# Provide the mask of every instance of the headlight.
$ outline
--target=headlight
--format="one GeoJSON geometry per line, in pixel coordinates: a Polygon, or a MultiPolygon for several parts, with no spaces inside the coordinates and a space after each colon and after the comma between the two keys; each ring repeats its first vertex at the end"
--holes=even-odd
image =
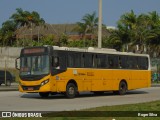
{"type": "Polygon", "coordinates": [[[46,80],[42,82],[41,81],[41,86],[42,86],[48,83],[49,81],[49,79],[46,80]]]}

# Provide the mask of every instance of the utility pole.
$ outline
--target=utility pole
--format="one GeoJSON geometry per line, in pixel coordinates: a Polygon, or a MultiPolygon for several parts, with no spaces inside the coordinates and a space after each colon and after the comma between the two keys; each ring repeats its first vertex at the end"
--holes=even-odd
{"type": "Polygon", "coordinates": [[[99,11],[98,24],[98,48],[101,48],[102,46],[102,0],[99,0],[99,10],[97,11],[99,11]]]}

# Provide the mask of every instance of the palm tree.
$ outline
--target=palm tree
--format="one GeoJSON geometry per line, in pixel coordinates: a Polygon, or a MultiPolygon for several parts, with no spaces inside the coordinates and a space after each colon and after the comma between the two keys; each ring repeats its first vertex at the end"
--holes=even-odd
{"type": "Polygon", "coordinates": [[[23,11],[22,8],[17,8],[16,11],[16,13],[15,13],[9,18],[12,19],[17,23],[18,27],[30,26],[31,24],[30,25],[31,22],[37,26],[41,24],[44,24],[45,22],[43,18],[40,18],[40,15],[35,11],[31,12],[27,11],[23,11]]]}
{"type": "Polygon", "coordinates": [[[149,17],[149,21],[150,25],[149,28],[153,35],[154,33],[154,35],[148,42],[150,50],[152,49],[151,55],[152,54],[153,54],[154,51],[155,53],[160,55],[160,54],[159,50],[156,49],[159,49],[160,41],[160,18],[159,14],[155,11],[152,12],[149,12],[148,17],[149,17]]]}
{"type": "Polygon", "coordinates": [[[99,26],[97,25],[98,21],[98,18],[96,16],[96,12],[91,13],[93,14],[86,14],[82,19],[82,20],[86,25],[86,31],[85,29],[86,33],[93,33],[95,29],[95,27],[99,26]]]}
{"type": "Polygon", "coordinates": [[[16,29],[16,23],[13,21],[8,20],[2,24],[2,28],[0,30],[0,37],[1,43],[3,46],[12,45],[13,44],[14,36],[14,32],[16,29]]]}
{"type": "MultiPolygon", "coordinates": [[[[136,31],[137,27],[136,24],[137,26],[137,17],[134,12],[132,9],[131,12],[127,13],[125,13],[125,14],[121,16],[120,20],[117,23],[117,28],[119,29],[112,32],[110,37],[109,38],[109,39],[115,41],[111,43],[116,45],[112,45],[114,46],[117,46],[118,44],[119,48],[121,48],[124,46],[127,47],[125,46],[129,46],[127,45],[135,40],[136,33],[132,31],[136,31]]],[[[127,49],[125,48],[123,48],[123,49],[127,49]]]]}
{"type": "Polygon", "coordinates": [[[82,22],[77,22],[78,29],[77,27],[78,32],[84,36],[85,36],[86,33],[94,34],[95,28],[97,28],[98,24],[98,17],[96,17],[96,12],[91,13],[93,14],[86,14],[84,17],[83,15],[82,22]]]}
{"type": "MultiPolygon", "coordinates": [[[[33,12],[24,11],[20,8],[17,8],[16,11],[17,12],[13,14],[10,18],[11,19],[17,24],[17,29],[20,29],[18,28],[23,27],[23,29],[26,29],[26,27],[30,27],[31,29],[31,41],[32,39],[32,29],[33,25],[35,26],[39,26],[44,24],[45,22],[43,18],[40,18],[40,16],[37,12],[33,11],[33,12]]],[[[38,42],[39,40],[39,28],[38,30],[38,42]]]]}
{"type": "Polygon", "coordinates": [[[10,18],[10,19],[14,20],[17,25],[18,29],[20,27],[23,27],[29,25],[29,23],[30,19],[29,21],[30,12],[26,11],[23,11],[22,8],[17,8],[16,11],[17,12],[13,14],[10,18]]]}
{"type": "Polygon", "coordinates": [[[118,30],[115,30],[111,31],[111,34],[108,39],[105,40],[107,41],[103,41],[106,43],[103,43],[107,45],[107,47],[109,47],[119,50],[121,49],[122,42],[121,38],[122,38],[121,34],[122,35],[120,31],[118,30]]]}
{"type": "Polygon", "coordinates": [[[121,16],[120,21],[123,25],[129,27],[127,28],[131,30],[136,28],[137,18],[137,17],[132,9],[130,13],[127,13],[121,16]]]}
{"type": "MultiPolygon", "coordinates": [[[[45,21],[42,17],[41,19],[40,16],[36,11],[33,11],[30,16],[31,20],[31,24],[33,23],[35,26],[38,26],[38,45],[39,43],[39,38],[40,40],[39,36],[40,26],[42,26],[43,25],[44,27],[45,21]]],[[[31,27],[32,27],[33,26],[31,26],[31,27]]]]}
{"type": "Polygon", "coordinates": [[[148,14],[151,26],[151,29],[156,28],[160,26],[160,17],[156,11],[152,11],[154,12],[149,12],[149,16],[148,14]]]}
{"type": "MultiPolygon", "coordinates": [[[[136,35],[137,37],[137,32],[135,32],[137,29],[137,17],[132,9],[131,12],[127,13],[125,13],[125,14],[121,16],[120,20],[118,22],[117,29],[118,27],[120,37],[119,37],[124,45],[123,46],[128,46],[129,43],[135,43],[135,40],[137,40],[136,35]]],[[[125,49],[129,47],[127,47],[126,48],[122,48],[125,49]]]]}
{"type": "Polygon", "coordinates": [[[31,21],[37,26],[38,26],[45,23],[45,20],[42,18],[40,16],[36,11],[32,11],[34,12],[30,13],[31,21]]]}

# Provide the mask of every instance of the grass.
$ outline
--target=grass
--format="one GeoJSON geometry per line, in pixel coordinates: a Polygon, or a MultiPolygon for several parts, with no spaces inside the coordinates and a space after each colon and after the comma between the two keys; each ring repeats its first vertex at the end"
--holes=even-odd
{"type": "MultiPolygon", "coordinates": [[[[154,101],[152,102],[151,102],[135,104],[121,105],[111,106],[95,107],[97,108],[86,109],[79,111],[74,111],[54,113],[49,113],[41,115],[44,117],[40,118],[23,118],[25,120],[36,120],[34,119],[41,120],[98,120],[96,119],[101,120],[159,120],[160,114],[160,101],[154,101]],[[138,113],[151,113],[151,112],[158,115],[158,117],[138,117],[138,113]],[[130,115],[134,117],[129,117],[129,113],[131,112],[131,114],[130,115]],[[111,113],[109,116],[107,115],[110,113],[111,113]],[[56,115],[57,117],[52,117],[56,115]],[[109,117],[104,117],[104,116],[108,116],[109,117]],[[120,116],[122,117],[119,117],[120,116]]],[[[9,120],[18,120],[23,119],[21,118],[9,118],[9,120]]]]}
{"type": "Polygon", "coordinates": [[[155,84],[160,84],[160,80],[156,81],[158,80],[154,81],[151,82],[155,84]]]}

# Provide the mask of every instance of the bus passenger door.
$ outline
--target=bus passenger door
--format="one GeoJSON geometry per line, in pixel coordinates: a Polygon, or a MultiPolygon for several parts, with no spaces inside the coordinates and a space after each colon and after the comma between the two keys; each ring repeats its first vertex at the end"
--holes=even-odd
{"type": "MultiPolygon", "coordinates": [[[[51,66],[52,70],[51,71],[52,75],[53,81],[52,81],[54,85],[56,85],[57,92],[58,91],[65,91],[66,87],[65,78],[66,78],[65,74],[66,75],[65,72],[67,69],[66,61],[66,57],[65,54],[61,53],[60,53],[57,55],[52,57],[52,68],[51,66]],[[64,74],[62,74],[63,72],[64,74]]],[[[54,87],[55,89],[55,86],[54,87]]]]}

